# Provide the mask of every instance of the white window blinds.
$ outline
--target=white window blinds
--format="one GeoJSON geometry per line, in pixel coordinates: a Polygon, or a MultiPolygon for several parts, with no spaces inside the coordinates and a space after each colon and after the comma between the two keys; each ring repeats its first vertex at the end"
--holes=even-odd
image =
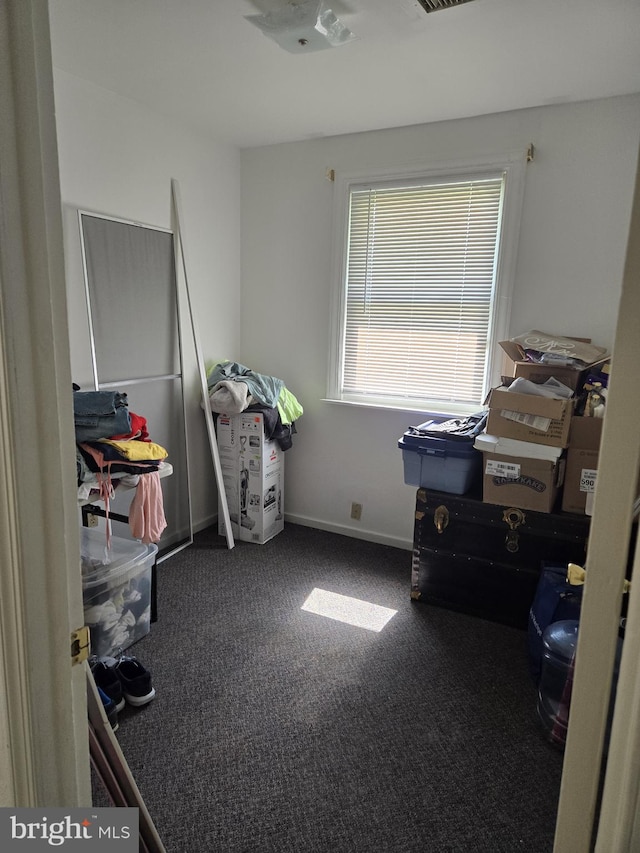
{"type": "Polygon", "coordinates": [[[493,308],[504,179],[501,173],[487,178],[421,185],[351,187],[346,262],[346,280],[341,361],[342,399],[412,404],[427,401],[454,401],[481,406],[486,382],[488,348],[493,308]]]}

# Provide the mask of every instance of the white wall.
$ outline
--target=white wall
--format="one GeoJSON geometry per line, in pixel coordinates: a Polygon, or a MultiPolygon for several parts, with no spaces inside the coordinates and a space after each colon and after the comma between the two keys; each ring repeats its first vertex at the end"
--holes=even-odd
{"type": "MultiPolygon", "coordinates": [[[[171,227],[171,178],[179,181],[183,220],[181,227],[186,244],[189,286],[205,359],[229,353],[231,358],[238,358],[240,294],[240,189],[239,154],[236,148],[219,145],[135,103],[55,69],[56,114],[62,199],[64,204],[65,246],[73,378],[81,385],[92,387],[89,340],[75,207],[160,227],[171,227]]],[[[199,405],[200,387],[193,345],[187,339],[184,370],[187,390],[189,451],[192,468],[192,510],[196,529],[211,521],[217,510],[216,488],[204,417],[199,405]]]]}
{"type": "Polygon", "coordinates": [[[250,149],[242,152],[242,361],[256,370],[281,377],[305,408],[293,449],[286,452],[285,508],[288,519],[410,548],[415,489],[403,483],[402,457],[396,442],[408,426],[421,421],[419,414],[359,409],[321,401],[326,390],[332,260],[332,187],[325,176],[326,168],[349,171],[452,159],[524,149],[533,142],[536,155],[527,170],[511,325],[512,336],[534,328],[561,334],[589,337],[598,345],[611,347],[615,330],[640,135],[640,95],[567,105],[559,105],[455,121],[250,149]],[[349,520],[350,502],[359,501],[364,507],[360,523],[349,520]]]}
{"type": "MultiPolygon", "coordinates": [[[[164,227],[170,226],[170,179],[180,181],[189,266],[189,281],[206,358],[232,357],[260,371],[281,377],[305,407],[292,450],[287,451],[285,508],[289,519],[409,547],[411,541],[414,489],[404,484],[398,439],[421,415],[381,410],[363,410],[322,402],[326,390],[332,250],[332,183],[324,177],[327,167],[348,171],[468,157],[536,146],[536,160],[528,166],[511,323],[512,335],[533,328],[590,337],[598,344],[611,346],[615,327],[640,130],[640,96],[555,106],[462,120],[251,149],[242,152],[214,143],[131,101],[57,70],[55,85],[62,198],[65,204],[164,227]],[[360,523],[348,518],[352,500],[365,506],[360,523]]],[[[185,371],[189,380],[189,441],[194,468],[193,511],[197,528],[212,519],[217,507],[193,350],[187,346],[185,371]]],[[[76,221],[72,212],[64,211],[73,376],[81,384],[90,381],[88,339],[76,221]]]]}

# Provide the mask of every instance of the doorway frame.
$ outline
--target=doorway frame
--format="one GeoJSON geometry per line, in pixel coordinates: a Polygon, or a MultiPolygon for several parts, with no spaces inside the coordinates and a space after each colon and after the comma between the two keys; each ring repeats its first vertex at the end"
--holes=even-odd
{"type": "Polygon", "coordinates": [[[84,624],[83,614],[72,395],[60,194],[48,7],[46,0],[5,0],[0,6],[0,292],[0,561],[0,716],[2,776],[0,783],[0,805],[18,807],[91,806],[85,667],[71,665],[71,632],[84,624]]]}

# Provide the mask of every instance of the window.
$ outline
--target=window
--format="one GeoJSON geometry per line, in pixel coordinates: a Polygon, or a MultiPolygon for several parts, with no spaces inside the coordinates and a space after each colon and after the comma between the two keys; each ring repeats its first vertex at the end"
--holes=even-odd
{"type": "Polygon", "coordinates": [[[345,176],[336,188],[341,252],[337,298],[329,396],[336,401],[455,413],[477,411],[500,371],[497,341],[507,336],[509,282],[513,276],[507,260],[513,258],[518,209],[514,163],[508,161],[482,168],[398,176],[365,181],[345,176]],[[512,244],[506,252],[506,240],[512,244]]]}

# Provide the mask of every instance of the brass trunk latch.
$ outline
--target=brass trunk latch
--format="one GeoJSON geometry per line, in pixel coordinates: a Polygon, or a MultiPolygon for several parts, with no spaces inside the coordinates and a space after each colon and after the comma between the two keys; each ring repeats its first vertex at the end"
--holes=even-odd
{"type": "Polygon", "coordinates": [[[449,521],[449,512],[446,506],[440,505],[434,510],[434,524],[439,534],[442,534],[444,530],[448,525],[449,521]]]}
{"type": "Polygon", "coordinates": [[[519,508],[510,508],[503,511],[503,520],[507,523],[510,528],[505,538],[505,543],[506,549],[513,554],[519,550],[519,536],[517,530],[518,526],[524,523],[525,519],[524,513],[519,508]]]}

